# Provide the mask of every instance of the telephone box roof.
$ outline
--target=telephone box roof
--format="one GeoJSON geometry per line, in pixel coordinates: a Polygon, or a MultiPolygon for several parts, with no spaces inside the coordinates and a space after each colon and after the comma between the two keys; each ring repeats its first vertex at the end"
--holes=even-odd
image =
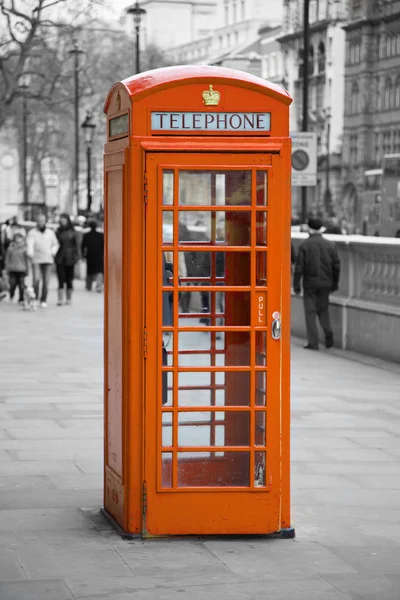
{"type": "Polygon", "coordinates": [[[257,91],[288,105],[292,102],[292,99],[283,87],[242,71],[226,68],[210,66],[189,66],[185,65],[157,69],[144,72],[114,84],[108,94],[104,107],[104,112],[107,113],[113,92],[116,88],[123,86],[132,99],[138,100],[142,97],[162,90],[172,86],[183,85],[190,83],[210,83],[211,78],[213,84],[233,84],[239,87],[257,91]]]}

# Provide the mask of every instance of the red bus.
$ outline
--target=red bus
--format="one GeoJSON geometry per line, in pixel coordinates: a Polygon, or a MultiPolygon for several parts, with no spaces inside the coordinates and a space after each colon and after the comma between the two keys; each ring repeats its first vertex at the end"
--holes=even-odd
{"type": "Polygon", "coordinates": [[[387,237],[400,237],[400,154],[386,154],[383,160],[383,168],[365,171],[364,176],[364,189],[362,207],[362,213],[364,232],[367,235],[387,237]]]}

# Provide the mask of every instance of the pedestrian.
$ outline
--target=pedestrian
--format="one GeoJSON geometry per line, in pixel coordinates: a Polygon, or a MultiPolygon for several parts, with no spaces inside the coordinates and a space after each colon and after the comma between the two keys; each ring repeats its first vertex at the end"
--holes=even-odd
{"type": "Polygon", "coordinates": [[[25,278],[28,272],[28,260],[26,240],[20,233],[16,233],[13,240],[10,244],[7,249],[5,260],[5,267],[8,274],[9,284],[9,290],[10,300],[13,300],[16,288],[18,288],[19,294],[19,304],[24,307],[24,298],[25,278]]]}
{"type": "Polygon", "coordinates": [[[68,214],[64,213],[60,216],[60,225],[57,231],[57,239],[59,244],[59,248],[55,258],[58,281],[58,300],[57,305],[61,307],[64,303],[64,288],[66,288],[66,304],[70,305],[72,300],[74,269],[76,263],[80,260],[81,254],[79,240],[70,218],[68,214]]]}
{"type": "Polygon", "coordinates": [[[326,233],[331,234],[340,235],[342,234],[342,230],[339,224],[339,220],[336,216],[332,215],[328,220],[326,224],[326,233]]]}
{"type": "Polygon", "coordinates": [[[45,214],[40,214],[37,219],[37,226],[29,231],[27,238],[27,253],[32,265],[32,272],[33,284],[36,300],[34,304],[35,308],[40,297],[40,308],[47,308],[47,303],[48,289],[54,258],[58,250],[59,246],[55,233],[51,228],[47,227],[46,218],[45,214]]]}
{"type": "Polygon", "coordinates": [[[10,244],[13,240],[16,233],[20,233],[25,239],[26,235],[26,231],[18,222],[18,216],[13,216],[15,217],[10,218],[6,223],[4,234],[4,244],[6,251],[10,244]]]}
{"type": "Polygon", "coordinates": [[[322,220],[315,218],[308,219],[309,237],[300,244],[297,257],[294,276],[294,292],[300,295],[302,279],[304,298],[304,307],[308,341],[304,348],[318,351],[319,338],[317,322],[317,315],[325,336],[325,345],[327,349],[333,346],[333,334],[330,321],[329,310],[329,295],[338,289],[340,274],[340,261],[335,244],[323,237],[324,230],[322,220]]]}
{"type": "Polygon", "coordinates": [[[104,234],[97,230],[97,225],[96,221],[91,221],[89,225],[90,227],[90,231],[84,234],[81,247],[83,257],[86,258],[87,267],[86,272],[86,289],[91,292],[92,289],[93,281],[96,280],[96,291],[100,293],[103,288],[104,264],[104,234]]]}

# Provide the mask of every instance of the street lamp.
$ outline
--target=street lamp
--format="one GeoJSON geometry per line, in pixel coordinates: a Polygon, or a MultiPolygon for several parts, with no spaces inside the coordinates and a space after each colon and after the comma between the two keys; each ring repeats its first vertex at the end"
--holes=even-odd
{"type": "Polygon", "coordinates": [[[20,79],[19,85],[22,95],[22,170],[23,192],[23,198],[24,212],[29,202],[27,174],[28,150],[28,120],[27,97],[29,87],[30,79],[28,75],[23,75],[20,79]]]}
{"type": "Polygon", "coordinates": [[[91,158],[93,141],[94,131],[96,127],[91,113],[87,111],[86,117],[84,121],[81,126],[84,132],[84,138],[86,147],[87,161],[87,210],[89,214],[91,212],[92,198],[91,173],[91,158]]]}
{"type": "Polygon", "coordinates": [[[140,7],[138,0],[136,0],[136,4],[131,6],[126,9],[127,14],[133,14],[134,25],[136,33],[136,74],[140,73],[140,28],[142,17],[146,14],[146,10],[140,7]]]}
{"type": "Polygon", "coordinates": [[[76,214],[78,214],[79,204],[79,92],[79,72],[80,66],[79,55],[83,53],[83,51],[79,49],[77,40],[73,39],[73,49],[69,50],[69,54],[74,55],[74,86],[75,90],[74,96],[75,142],[74,181],[74,195],[76,214]]]}
{"type": "MultiPolygon", "coordinates": [[[[309,15],[309,0],[304,0],[303,9],[303,91],[303,107],[302,132],[308,132],[308,102],[309,96],[308,92],[309,78],[309,62],[310,58],[309,54],[310,50],[309,15]]],[[[308,209],[307,202],[307,187],[302,185],[301,206],[301,210],[302,224],[307,222],[308,209]]]]}

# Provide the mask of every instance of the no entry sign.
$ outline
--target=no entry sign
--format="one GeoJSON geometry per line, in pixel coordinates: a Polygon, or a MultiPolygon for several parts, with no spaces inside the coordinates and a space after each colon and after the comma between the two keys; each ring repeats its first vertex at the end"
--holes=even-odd
{"type": "Polygon", "coordinates": [[[291,133],[292,143],[292,185],[299,186],[315,186],[317,182],[317,153],[316,134],[307,132],[291,133]]]}

